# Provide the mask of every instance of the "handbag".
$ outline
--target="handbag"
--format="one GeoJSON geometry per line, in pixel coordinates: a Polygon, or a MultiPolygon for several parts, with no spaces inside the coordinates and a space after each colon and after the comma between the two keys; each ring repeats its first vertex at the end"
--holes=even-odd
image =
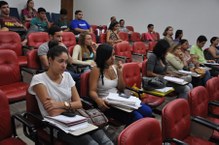
{"type": "Polygon", "coordinates": [[[168,82],[161,77],[143,77],[142,80],[143,89],[147,90],[151,90],[158,89],[166,87],[166,83],[168,82]]]}
{"type": "Polygon", "coordinates": [[[93,124],[99,127],[102,127],[106,125],[107,123],[108,125],[108,120],[106,116],[98,109],[94,108],[85,110],[86,109],[81,108],[83,109],[77,109],[77,112],[78,114],[83,116],[87,118],[89,123],[93,124]]]}

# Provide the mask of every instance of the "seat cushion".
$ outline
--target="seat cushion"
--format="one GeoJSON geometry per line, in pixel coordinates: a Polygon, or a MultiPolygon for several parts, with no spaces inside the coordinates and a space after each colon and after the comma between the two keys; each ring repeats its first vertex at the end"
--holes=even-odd
{"type": "Polygon", "coordinates": [[[26,66],[27,64],[27,57],[25,56],[18,56],[19,65],[22,66],[26,66]]]}
{"type": "Polygon", "coordinates": [[[190,145],[213,145],[215,144],[206,140],[203,140],[203,139],[192,136],[188,136],[187,138],[183,140],[185,142],[189,144],[190,145]]]}
{"type": "Polygon", "coordinates": [[[18,138],[9,138],[5,139],[1,141],[0,140],[0,145],[27,145],[27,144],[18,138]]]}
{"type": "Polygon", "coordinates": [[[29,86],[29,84],[22,82],[18,82],[8,85],[0,86],[0,90],[2,90],[5,94],[7,98],[8,98],[10,103],[15,102],[20,100],[24,100],[26,95],[27,90],[29,86]]]}
{"type": "Polygon", "coordinates": [[[144,103],[152,107],[156,107],[160,105],[164,102],[165,98],[163,97],[159,97],[151,95],[146,94],[144,95],[148,95],[142,98],[144,99],[141,99],[143,103],[144,103]]]}
{"type": "MultiPolygon", "coordinates": [[[[211,138],[215,140],[218,140],[219,142],[219,132],[215,130],[214,130],[212,135],[211,138]]],[[[217,124],[219,124],[219,119],[218,118],[208,117],[209,118],[205,118],[217,124]]]]}
{"type": "Polygon", "coordinates": [[[214,114],[219,115],[219,107],[214,106],[210,106],[209,109],[212,114],[214,114]]]}

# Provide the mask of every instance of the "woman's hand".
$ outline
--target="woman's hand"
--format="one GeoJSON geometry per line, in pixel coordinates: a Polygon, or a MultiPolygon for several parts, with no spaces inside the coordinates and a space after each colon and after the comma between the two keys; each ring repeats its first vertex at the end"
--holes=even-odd
{"type": "Polygon", "coordinates": [[[108,109],[110,109],[110,108],[105,100],[104,100],[100,98],[99,97],[97,101],[96,99],[96,102],[98,106],[99,109],[100,107],[100,110],[104,111],[108,109]]]}

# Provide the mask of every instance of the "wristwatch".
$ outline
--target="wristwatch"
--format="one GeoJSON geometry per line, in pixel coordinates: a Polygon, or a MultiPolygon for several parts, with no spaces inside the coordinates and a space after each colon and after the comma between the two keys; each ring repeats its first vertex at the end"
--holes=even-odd
{"type": "Polygon", "coordinates": [[[66,109],[70,109],[70,103],[65,101],[64,104],[64,106],[66,109]]]}

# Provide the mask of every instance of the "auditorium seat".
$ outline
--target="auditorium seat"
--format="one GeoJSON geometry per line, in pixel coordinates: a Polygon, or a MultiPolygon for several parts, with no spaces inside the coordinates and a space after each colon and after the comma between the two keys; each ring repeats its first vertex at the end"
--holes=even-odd
{"type": "Polygon", "coordinates": [[[20,66],[24,66],[27,65],[27,57],[22,55],[23,52],[22,51],[21,39],[18,33],[14,32],[1,32],[0,35],[0,51],[3,50],[13,50],[16,54],[18,58],[18,61],[20,66]]]}
{"type": "MultiPolygon", "coordinates": [[[[32,128],[32,132],[29,133],[32,133],[28,135],[34,139],[35,138],[36,140],[36,132],[35,132],[32,124],[28,123],[25,119],[20,116],[13,115],[11,119],[9,104],[8,105],[8,100],[4,93],[0,89],[0,121],[1,119],[0,128],[0,145],[26,145],[26,143],[17,136],[16,128],[15,123],[15,119],[18,119],[19,121],[20,122],[31,130],[32,128]]],[[[37,143],[35,144],[37,145],[37,143]]]]}
{"type": "Polygon", "coordinates": [[[22,81],[22,77],[19,64],[18,63],[18,59],[14,51],[10,50],[0,50],[0,69],[1,67],[0,76],[0,90],[2,90],[5,94],[7,98],[8,98],[10,103],[13,103],[24,100],[25,98],[27,89],[29,86],[27,83],[23,82],[22,81]]]}
{"type": "Polygon", "coordinates": [[[69,52],[72,57],[72,55],[74,47],[76,44],[76,40],[75,35],[71,32],[63,32],[62,41],[68,49],[69,52]]]}
{"type": "MultiPolygon", "coordinates": [[[[141,86],[142,79],[139,66],[138,67],[138,63],[133,62],[131,63],[127,63],[123,64],[123,79],[126,85],[129,89],[133,87],[131,86],[135,86],[134,85],[140,89],[141,89],[142,84],[141,86]]],[[[148,105],[153,108],[155,108],[163,103],[165,99],[164,97],[159,97],[151,95],[145,93],[143,97],[141,94],[143,93],[139,93],[140,96],[136,96],[140,98],[142,102],[148,105]]]]}
{"type": "MultiPolygon", "coordinates": [[[[205,87],[201,86],[199,86],[192,89],[189,94],[188,100],[190,108],[191,114],[191,115],[196,117],[197,116],[201,117],[205,120],[207,120],[211,122],[212,123],[216,123],[214,124],[219,125],[219,118],[215,118],[210,116],[212,114],[210,114],[208,109],[211,105],[211,103],[209,103],[209,94],[205,87]]],[[[213,140],[219,142],[219,132],[216,130],[214,130],[213,135],[212,133],[211,140],[213,140]]]]}
{"type": "Polygon", "coordinates": [[[162,113],[162,121],[161,119],[162,125],[162,131],[163,139],[174,138],[181,140],[185,142],[190,145],[214,145],[214,143],[196,136],[193,136],[189,133],[191,133],[191,119],[189,105],[187,100],[183,99],[177,99],[170,102],[163,108],[162,113]]]}
{"type": "Polygon", "coordinates": [[[39,46],[43,43],[49,41],[49,37],[48,33],[44,32],[32,32],[34,33],[30,33],[27,37],[27,41],[28,39],[27,45],[30,47],[34,47],[32,48],[38,49],[39,46]]]}

